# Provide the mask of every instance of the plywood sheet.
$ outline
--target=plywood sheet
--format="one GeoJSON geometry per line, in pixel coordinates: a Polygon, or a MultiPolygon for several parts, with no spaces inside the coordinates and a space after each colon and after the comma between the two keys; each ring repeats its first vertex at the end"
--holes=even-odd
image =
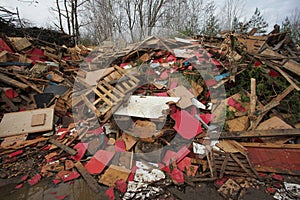
{"type": "Polygon", "coordinates": [[[0,137],[4,137],[23,134],[26,133],[34,133],[38,132],[49,131],[53,129],[53,125],[54,109],[52,108],[46,108],[44,109],[39,109],[20,112],[6,113],[3,118],[0,124],[0,137]],[[37,115],[39,114],[45,114],[45,121],[43,125],[37,126],[31,126],[32,122],[32,117],[33,115],[37,115]]]}
{"type": "Polygon", "coordinates": [[[282,148],[284,149],[278,148],[274,148],[254,147],[247,147],[249,154],[250,161],[252,162],[254,166],[257,171],[266,172],[271,172],[288,174],[293,175],[300,175],[300,150],[298,149],[290,149],[282,148]]]}

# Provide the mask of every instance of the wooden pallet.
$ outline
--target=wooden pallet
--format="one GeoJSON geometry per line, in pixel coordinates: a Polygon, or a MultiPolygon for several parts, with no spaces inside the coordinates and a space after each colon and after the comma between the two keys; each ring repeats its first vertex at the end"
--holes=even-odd
{"type": "Polygon", "coordinates": [[[129,74],[124,70],[118,66],[114,66],[114,71],[106,76],[99,80],[98,84],[85,93],[81,95],[81,96],[85,103],[96,115],[102,123],[106,122],[110,118],[114,111],[116,111],[119,107],[129,96],[128,94],[134,90],[139,85],[139,80],[135,77],[129,74]]]}
{"type": "Polygon", "coordinates": [[[223,178],[224,174],[231,175],[237,175],[249,177],[258,178],[258,174],[254,168],[247,155],[246,156],[240,153],[233,153],[223,152],[215,150],[213,150],[213,152],[215,163],[215,168],[218,173],[219,171],[219,178],[223,178]]]}

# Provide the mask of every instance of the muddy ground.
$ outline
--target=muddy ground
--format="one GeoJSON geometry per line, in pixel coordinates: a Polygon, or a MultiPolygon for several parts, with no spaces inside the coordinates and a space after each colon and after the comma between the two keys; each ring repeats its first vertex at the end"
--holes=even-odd
{"type": "MultiPolygon", "coordinates": [[[[20,179],[15,178],[10,180],[0,180],[0,199],[6,200],[52,200],[56,199],[73,200],[102,200],[109,199],[104,193],[108,187],[102,187],[103,191],[99,194],[94,193],[88,186],[85,181],[81,178],[69,183],[63,183],[56,185],[53,184],[50,179],[45,179],[40,182],[34,186],[30,186],[26,183],[21,189],[14,189],[20,179]]],[[[174,199],[191,200],[197,200],[201,199],[206,200],[221,200],[225,199],[217,192],[217,188],[211,183],[200,183],[194,188],[187,186],[185,188],[172,186],[171,185],[170,190],[176,190],[179,192],[173,193],[174,199]]],[[[248,189],[242,199],[245,200],[253,200],[258,199],[269,200],[273,199],[272,195],[267,194],[264,190],[266,188],[262,187],[260,189],[256,189],[252,188],[248,189]]],[[[117,192],[115,192],[116,199],[120,199],[117,192]]],[[[168,197],[164,199],[171,199],[168,197]]]]}

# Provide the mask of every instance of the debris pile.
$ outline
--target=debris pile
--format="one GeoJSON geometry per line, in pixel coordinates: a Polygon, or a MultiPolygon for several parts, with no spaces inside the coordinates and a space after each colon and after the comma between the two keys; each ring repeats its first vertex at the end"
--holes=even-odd
{"type": "MultiPolygon", "coordinates": [[[[293,183],[289,183],[279,174],[300,176],[299,149],[299,97],[300,53],[285,33],[278,33],[265,36],[253,36],[228,33],[217,37],[200,36],[193,39],[174,38],[170,39],[163,39],[153,36],[139,43],[120,49],[110,46],[101,46],[91,49],[81,45],[69,48],[30,38],[15,38],[3,36],[0,40],[1,121],[0,126],[1,150],[0,169],[1,181],[14,177],[20,177],[15,189],[21,188],[24,184],[35,185],[43,178],[51,178],[53,186],[82,177],[95,193],[102,193],[112,199],[117,195],[123,199],[175,198],[186,199],[183,188],[187,186],[196,187],[200,183],[214,183],[220,195],[227,199],[241,199],[249,188],[264,189],[279,199],[285,195],[290,195],[286,190],[293,190],[293,183]]],[[[292,192],[292,198],[297,197],[297,192],[292,192]]]]}

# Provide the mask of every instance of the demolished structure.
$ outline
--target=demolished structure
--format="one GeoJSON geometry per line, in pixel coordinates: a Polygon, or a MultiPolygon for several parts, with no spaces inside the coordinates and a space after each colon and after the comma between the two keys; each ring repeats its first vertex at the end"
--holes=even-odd
{"type": "Polygon", "coordinates": [[[193,38],[180,38],[164,39],[154,36],[120,50],[112,46],[99,46],[93,49],[80,45],[70,48],[28,38],[14,38],[3,35],[0,39],[1,122],[0,127],[1,148],[0,173],[2,180],[20,177],[15,189],[21,188],[25,184],[36,185],[41,179],[50,178],[54,187],[62,182],[68,182],[82,177],[94,193],[106,194],[111,199],[117,198],[128,199],[171,198],[186,199],[186,194],[176,187],[192,186],[196,187],[198,183],[207,182],[214,183],[219,193],[226,199],[241,199],[249,187],[262,187],[279,199],[285,195],[292,199],[299,198],[299,193],[286,193],[289,184],[281,175],[300,176],[300,161],[296,158],[300,155],[299,136],[300,108],[299,98],[300,52],[285,32],[263,36],[241,35],[232,32],[215,37],[200,36],[193,38]]]}

